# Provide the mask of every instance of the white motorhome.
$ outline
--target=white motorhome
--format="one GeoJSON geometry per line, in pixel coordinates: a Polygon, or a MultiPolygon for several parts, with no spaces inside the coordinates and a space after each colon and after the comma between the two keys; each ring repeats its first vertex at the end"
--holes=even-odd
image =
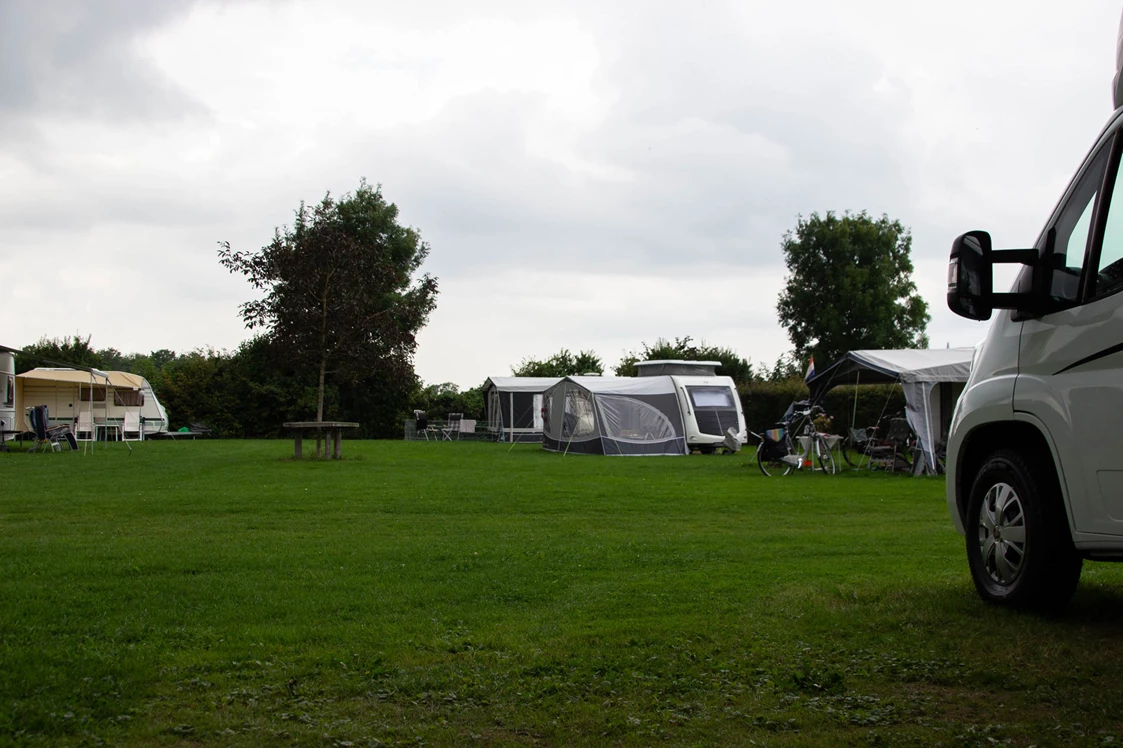
{"type": "Polygon", "coordinates": [[[739,443],[744,444],[748,436],[742,407],[734,382],[730,377],[716,375],[716,368],[722,364],[716,361],[655,360],[635,362],[638,377],[669,376],[673,382],[683,416],[688,450],[695,449],[703,453],[711,453],[724,444],[729,429],[733,428],[739,443]]]}
{"type": "Polygon", "coordinates": [[[1032,249],[997,251],[985,231],[971,231],[955,239],[949,263],[947,301],[954,313],[983,321],[999,310],[983,342],[976,348],[971,374],[953,416],[948,446],[947,501],[956,528],[966,536],[966,551],[974,583],[983,600],[1016,607],[1053,610],[1066,604],[1077,586],[1084,559],[1123,560],[1123,330],[1123,80],[1123,22],[1117,44],[1117,72],[1113,87],[1115,110],[1072,179],[1032,249]],[[1010,293],[993,293],[993,265],[999,263],[1023,264],[1010,293]]]}

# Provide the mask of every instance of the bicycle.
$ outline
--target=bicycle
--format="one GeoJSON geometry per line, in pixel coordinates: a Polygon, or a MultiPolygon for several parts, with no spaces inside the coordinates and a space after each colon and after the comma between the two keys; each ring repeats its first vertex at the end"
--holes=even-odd
{"type": "Polygon", "coordinates": [[[814,425],[814,417],[826,414],[821,407],[804,400],[792,404],[774,429],[767,430],[762,434],[752,434],[760,440],[757,449],[757,462],[763,474],[769,476],[776,474],[786,475],[795,470],[809,469],[834,474],[837,468],[832,451],[823,434],[817,431],[814,425]],[[793,430],[797,435],[793,440],[793,430]]]}

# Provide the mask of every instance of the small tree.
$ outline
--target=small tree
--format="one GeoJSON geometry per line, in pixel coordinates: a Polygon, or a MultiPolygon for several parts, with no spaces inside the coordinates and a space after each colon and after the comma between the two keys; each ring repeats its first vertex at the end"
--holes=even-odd
{"type": "Polygon", "coordinates": [[[544,361],[540,361],[530,358],[525,359],[517,366],[512,368],[512,376],[533,377],[559,377],[592,373],[598,374],[603,373],[604,366],[600,358],[593,351],[581,351],[575,355],[567,349],[563,349],[544,361]]]}
{"type": "Polygon", "coordinates": [[[354,194],[346,194],[338,202],[328,195],[312,210],[301,202],[292,229],[277,230],[272,242],[257,252],[234,252],[227,242],[220,243],[219,260],[230,271],[246,275],[255,289],[264,290],[264,298],[243,304],[240,310],[248,328],[263,328],[276,351],[300,364],[315,368],[318,376],[317,421],[323,420],[325,378],[331,373],[343,381],[354,381],[380,371],[386,377],[413,377],[412,356],[416,346],[415,336],[434,307],[438,281],[426,274],[414,279],[429,250],[416,230],[399,225],[397,206],[384,200],[380,188],[371,188],[364,180],[354,194]]]}
{"type": "Polygon", "coordinates": [[[850,349],[928,347],[925,329],[929,319],[926,302],[920,297],[912,279],[911,232],[899,222],[884,216],[875,220],[866,213],[837,215],[829,211],[824,217],[814,212],[807,220],[800,216],[794,230],[784,234],[782,246],[789,275],[776,308],[794,346],[796,357],[805,364],[811,354],[824,366],[850,349]]]}

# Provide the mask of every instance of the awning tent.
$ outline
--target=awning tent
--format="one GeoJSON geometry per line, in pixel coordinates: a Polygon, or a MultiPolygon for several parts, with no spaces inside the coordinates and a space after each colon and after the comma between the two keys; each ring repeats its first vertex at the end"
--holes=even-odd
{"type": "Polygon", "coordinates": [[[73,423],[81,410],[90,412],[92,416],[108,419],[121,418],[126,411],[136,411],[143,419],[146,431],[152,432],[168,428],[166,411],[156,398],[148,381],[140,375],[117,371],[106,372],[57,368],[39,368],[24,372],[15,377],[15,393],[17,428],[29,431],[25,410],[32,405],[47,405],[51,423],[73,423]]]}
{"type": "Polygon", "coordinates": [[[498,441],[519,442],[523,441],[536,442],[542,439],[543,424],[542,420],[543,394],[547,389],[561,381],[561,377],[492,377],[484,382],[484,397],[487,409],[488,429],[498,441]]]}
{"type": "Polygon", "coordinates": [[[635,378],[565,377],[544,393],[545,407],[543,430],[543,447],[547,450],[568,453],[619,455],[687,455],[685,426],[673,382],[669,376],[635,378]]]}
{"type": "Polygon", "coordinates": [[[839,385],[901,383],[906,401],[906,416],[911,427],[918,436],[919,446],[925,458],[924,470],[934,474],[936,462],[934,452],[937,444],[944,436],[944,426],[951,417],[951,409],[969,376],[974,348],[858,350],[850,351],[807,381],[813,401],[818,401],[831,389],[839,385]]]}

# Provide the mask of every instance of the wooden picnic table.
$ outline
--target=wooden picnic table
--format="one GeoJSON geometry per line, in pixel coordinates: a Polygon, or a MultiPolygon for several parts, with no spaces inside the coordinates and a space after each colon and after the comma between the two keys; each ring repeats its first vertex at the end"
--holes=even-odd
{"type": "Polygon", "coordinates": [[[325,454],[329,454],[336,459],[341,459],[341,433],[344,428],[357,428],[360,424],[356,422],[324,421],[302,421],[300,422],[285,422],[283,426],[294,430],[295,434],[294,449],[294,457],[298,459],[302,458],[302,437],[305,430],[316,430],[318,436],[320,432],[326,432],[327,443],[325,447],[325,454]],[[331,448],[334,440],[334,449],[331,448]]]}

